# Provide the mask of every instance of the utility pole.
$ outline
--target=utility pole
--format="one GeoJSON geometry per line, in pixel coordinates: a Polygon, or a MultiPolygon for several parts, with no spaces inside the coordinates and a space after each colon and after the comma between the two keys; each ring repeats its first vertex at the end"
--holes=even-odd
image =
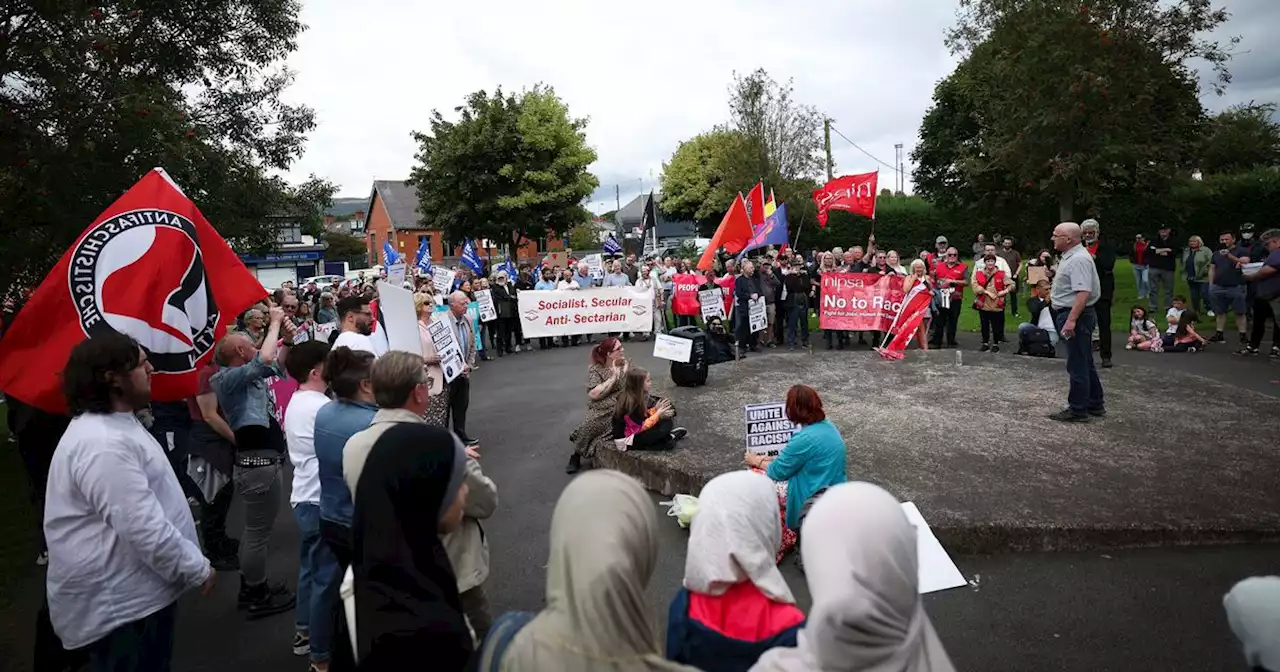
{"type": "Polygon", "coordinates": [[[895,143],[895,163],[897,167],[897,172],[895,176],[895,195],[905,192],[905,178],[903,174],[903,163],[902,159],[903,143],[895,143]]]}
{"type": "Polygon", "coordinates": [[[826,166],[827,180],[830,181],[833,179],[833,164],[831,148],[831,119],[824,116],[824,139],[826,158],[826,166]]]}

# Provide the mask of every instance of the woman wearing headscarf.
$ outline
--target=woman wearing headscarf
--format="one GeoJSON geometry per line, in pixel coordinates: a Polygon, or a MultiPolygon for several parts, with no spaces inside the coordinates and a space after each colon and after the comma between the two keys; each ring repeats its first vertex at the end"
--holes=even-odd
{"type": "Polygon", "coordinates": [[[700,492],[697,514],[692,519],[683,586],[671,603],[668,621],[666,657],[711,672],[729,672],[748,670],[764,651],[779,647],[795,647],[797,631],[805,619],[774,560],[782,537],[777,493],[770,479],[750,471],[743,470],[724,474],[712,479],[700,492]]]}
{"type": "Polygon", "coordinates": [[[876,485],[860,482],[835,486],[815,505],[804,522],[800,544],[806,567],[806,579],[814,602],[795,648],[776,648],[762,655],[752,672],[805,672],[833,670],[889,672],[954,672],[954,668],[925,611],[918,590],[917,532],[907,519],[897,499],[876,485]]]}
{"type": "Polygon", "coordinates": [[[374,445],[365,462],[355,490],[354,537],[355,636],[360,671],[400,670],[427,655],[432,671],[466,670],[474,651],[473,635],[466,621],[453,570],[440,537],[459,528],[463,518],[467,490],[465,483],[466,454],[462,443],[448,429],[415,423],[400,423],[385,431],[374,445]]]}
{"type": "Polygon", "coordinates": [[[547,568],[546,607],[536,615],[513,613],[502,616],[494,624],[482,650],[479,667],[482,672],[642,672],[692,669],[665,659],[660,652],[657,636],[649,619],[644,592],[656,566],[658,554],[658,520],[651,501],[637,481],[616,471],[600,470],[581,475],[566,486],[555,507],[551,523],[550,552],[547,568]]]}

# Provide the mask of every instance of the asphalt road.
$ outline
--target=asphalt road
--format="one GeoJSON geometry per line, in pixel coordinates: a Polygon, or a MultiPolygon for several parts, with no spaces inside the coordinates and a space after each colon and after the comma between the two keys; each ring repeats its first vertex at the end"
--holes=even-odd
{"type": "MultiPolygon", "coordinates": [[[[1248,575],[1275,573],[1280,565],[1280,546],[1153,549],[1110,552],[955,557],[956,563],[973,585],[927,596],[925,606],[959,670],[1241,670],[1243,661],[1224,620],[1221,598],[1234,582],[1248,575]]],[[[468,432],[481,440],[483,470],[498,484],[501,502],[495,516],[485,524],[491,547],[492,569],[487,588],[495,613],[510,609],[537,609],[542,605],[550,518],[557,496],[570,479],[562,470],[570,450],[567,437],[581,417],[588,351],[583,347],[522,354],[482,365],[474,374],[468,432]]],[[[291,655],[292,616],[284,615],[250,623],[235,610],[236,574],[222,573],[214,596],[187,596],[180,612],[175,670],[306,670],[306,661],[291,655]]],[[[1278,394],[1268,380],[1280,377],[1280,367],[1218,353],[1165,356],[1120,352],[1111,375],[1122,375],[1127,363],[1175,366],[1265,393],[1278,394]]],[[[682,580],[686,533],[673,520],[663,519],[660,562],[647,595],[656,624],[665,625],[667,602],[682,580]]],[[[35,581],[1,618],[0,648],[0,669],[29,670],[32,613],[39,600],[39,584],[35,581]]],[[[297,528],[284,507],[273,542],[269,570],[272,576],[296,583],[297,528]]],[[[649,355],[651,343],[628,344],[628,355],[660,376],[666,367],[649,355]]],[[[809,594],[790,559],[782,569],[806,608],[809,594]]],[[[687,446],[697,450],[697,427],[692,427],[687,446]]],[[[241,519],[238,504],[232,514],[232,534],[241,519]]]]}

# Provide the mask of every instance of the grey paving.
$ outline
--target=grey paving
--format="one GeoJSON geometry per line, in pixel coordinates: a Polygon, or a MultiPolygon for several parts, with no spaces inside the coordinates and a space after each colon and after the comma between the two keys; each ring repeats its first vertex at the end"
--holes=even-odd
{"type": "MultiPolygon", "coordinates": [[[[1235,580],[1252,574],[1275,573],[1280,565],[1280,545],[1258,544],[1232,547],[1155,549],[1110,552],[983,555],[954,554],[959,568],[978,585],[926,596],[925,604],[948,650],[962,670],[1241,670],[1241,660],[1221,613],[1221,596],[1235,580]]],[[[499,484],[502,502],[487,526],[494,566],[487,586],[497,611],[541,607],[551,509],[569,477],[562,472],[569,449],[567,437],[582,415],[587,349],[580,348],[520,355],[482,366],[475,374],[470,424],[481,440],[485,471],[499,484]]],[[[290,655],[291,615],[248,623],[234,610],[235,573],[222,573],[217,592],[209,598],[187,597],[180,612],[176,672],[235,669],[241,672],[306,670],[305,661],[290,655]]],[[[33,611],[39,600],[39,571],[33,567],[29,589],[0,614],[0,670],[28,670],[33,611]]],[[[660,627],[664,625],[667,602],[683,576],[685,532],[664,519],[659,565],[647,593],[650,610],[660,627]]],[[[1189,370],[1260,391],[1270,391],[1268,380],[1280,374],[1261,362],[1245,363],[1213,352],[1200,359],[1163,359],[1170,369],[1189,370]]],[[[295,582],[297,529],[287,511],[283,511],[271,551],[271,573],[295,582]]],[[[805,607],[809,596],[789,559],[782,569],[805,607]]],[[[628,344],[628,351],[639,363],[659,372],[666,366],[641,353],[644,344],[628,344]]],[[[884,388],[871,382],[850,385],[864,391],[884,388]]],[[[233,526],[240,514],[233,508],[233,526]]]]}

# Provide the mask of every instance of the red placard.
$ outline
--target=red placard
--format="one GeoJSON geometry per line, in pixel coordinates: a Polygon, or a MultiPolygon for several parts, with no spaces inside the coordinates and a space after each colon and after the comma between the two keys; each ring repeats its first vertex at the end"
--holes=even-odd
{"type": "Polygon", "coordinates": [[[705,282],[703,276],[696,274],[678,274],[672,277],[673,289],[672,311],[675,315],[696,316],[700,315],[700,306],[698,298],[698,286],[705,282]]]}
{"type": "Polygon", "coordinates": [[[887,331],[901,308],[904,295],[903,289],[905,277],[862,273],[823,273],[821,281],[820,324],[821,329],[857,331],[887,331]]]}

